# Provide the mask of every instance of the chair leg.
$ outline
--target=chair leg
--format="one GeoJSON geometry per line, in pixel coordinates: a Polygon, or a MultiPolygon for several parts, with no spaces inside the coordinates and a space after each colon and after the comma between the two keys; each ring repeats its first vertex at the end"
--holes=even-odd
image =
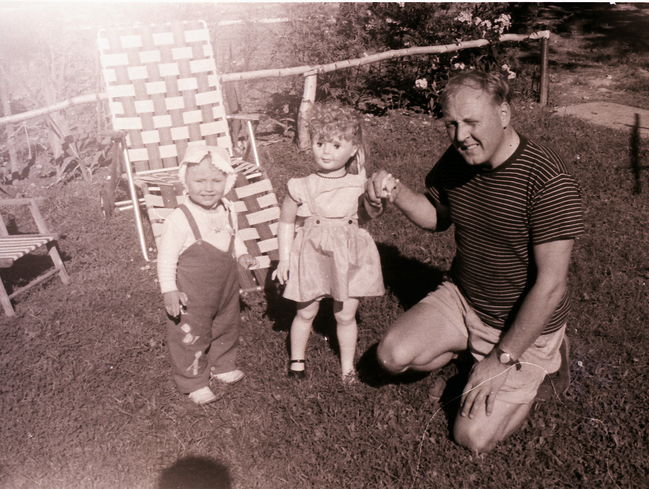
{"type": "Polygon", "coordinates": [[[0,279],[0,302],[4,311],[7,316],[15,316],[15,311],[4,286],[4,284],[0,279]]]}
{"type": "Polygon", "coordinates": [[[56,243],[52,242],[48,244],[48,252],[51,259],[55,267],[62,282],[62,283],[66,285],[70,283],[70,278],[64,265],[57,248],[56,243]]]}

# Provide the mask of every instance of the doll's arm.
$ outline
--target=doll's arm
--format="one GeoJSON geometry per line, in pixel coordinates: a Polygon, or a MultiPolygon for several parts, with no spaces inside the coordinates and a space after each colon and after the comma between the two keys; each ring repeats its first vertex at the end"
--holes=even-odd
{"type": "Polygon", "coordinates": [[[279,256],[279,263],[272,275],[273,279],[277,278],[280,284],[284,284],[288,279],[290,259],[290,254],[293,243],[295,231],[295,223],[298,205],[290,196],[286,196],[281,206],[278,228],[279,256]]]}

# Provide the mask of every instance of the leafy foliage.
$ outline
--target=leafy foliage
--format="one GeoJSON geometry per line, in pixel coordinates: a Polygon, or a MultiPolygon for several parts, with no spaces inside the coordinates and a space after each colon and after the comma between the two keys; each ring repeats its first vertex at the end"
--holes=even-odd
{"type": "Polygon", "coordinates": [[[309,13],[292,22],[287,39],[291,40],[290,47],[282,44],[281,48],[290,50],[294,61],[299,64],[322,64],[344,59],[359,58],[375,53],[418,46],[449,45],[468,40],[485,38],[492,42],[487,49],[471,49],[437,55],[404,57],[385,61],[375,65],[321,74],[319,80],[320,97],[336,98],[368,112],[381,114],[390,109],[407,108],[418,111],[430,111],[450,74],[465,69],[502,70],[514,77],[506,49],[497,42],[499,36],[511,27],[511,16],[507,14],[508,4],[479,3],[475,4],[449,3],[398,3],[394,2],[356,3],[341,3],[333,18],[321,12],[318,6],[313,6],[309,13]]]}

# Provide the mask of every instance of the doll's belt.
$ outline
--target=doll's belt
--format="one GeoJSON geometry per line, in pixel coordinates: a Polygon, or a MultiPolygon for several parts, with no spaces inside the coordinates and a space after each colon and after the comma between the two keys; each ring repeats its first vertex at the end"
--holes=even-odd
{"type": "Polygon", "coordinates": [[[319,226],[341,226],[358,225],[358,218],[354,217],[329,218],[318,216],[311,216],[306,218],[304,222],[304,227],[319,226]]]}

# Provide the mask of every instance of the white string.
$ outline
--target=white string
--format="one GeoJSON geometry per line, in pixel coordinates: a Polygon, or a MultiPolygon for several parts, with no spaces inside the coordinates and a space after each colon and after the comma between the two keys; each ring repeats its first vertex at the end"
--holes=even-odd
{"type": "MultiPolygon", "coordinates": [[[[430,416],[422,433],[418,449],[417,460],[413,481],[410,486],[410,489],[413,487],[416,481],[419,470],[420,463],[423,446],[424,438],[430,424],[440,410],[441,411],[446,404],[449,404],[476,389],[482,385],[508,372],[512,368],[516,367],[516,364],[508,366],[508,368],[496,375],[483,381],[467,391],[451,399],[445,403],[440,402],[440,407],[430,416]]],[[[520,365],[527,365],[536,367],[542,370],[547,377],[548,373],[547,370],[540,366],[530,362],[519,362],[520,365]]]]}

